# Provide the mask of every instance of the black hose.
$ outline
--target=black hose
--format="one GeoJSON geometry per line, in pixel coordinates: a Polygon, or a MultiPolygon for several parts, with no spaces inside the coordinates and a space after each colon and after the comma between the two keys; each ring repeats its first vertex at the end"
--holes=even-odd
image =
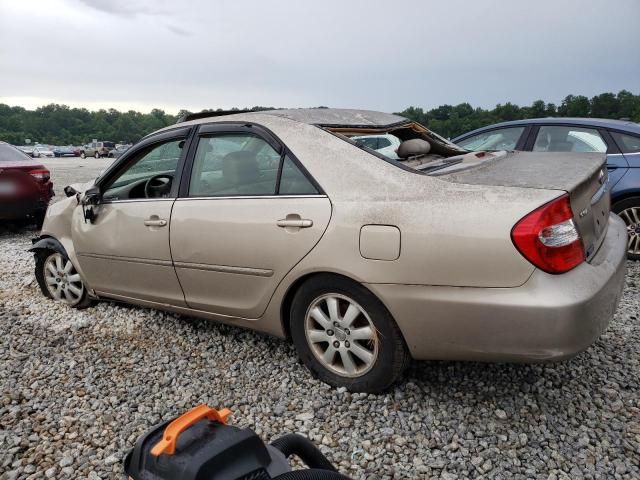
{"type": "Polygon", "coordinates": [[[332,471],[320,469],[310,469],[306,470],[297,470],[284,473],[274,478],[274,480],[352,480],[352,479],[336,471],[332,471]]]}
{"type": "Polygon", "coordinates": [[[336,468],[332,464],[312,442],[302,435],[294,434],[287,434],[271,442],[271,445],[281,451],[287,458],[292,455],[296,455],[308,466],[312,469],[319,469],[333,472],[337,472],[336,468]]]}

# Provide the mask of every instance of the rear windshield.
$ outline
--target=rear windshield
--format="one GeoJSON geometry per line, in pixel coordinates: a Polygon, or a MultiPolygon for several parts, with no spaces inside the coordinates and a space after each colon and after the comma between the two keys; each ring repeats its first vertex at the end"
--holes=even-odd
{"type": "Polygon", "coordinates": [[[16,162],[21,161],[30,160],[30,157],[18,149],[10,145],[4,144],[0,144],[0,163],[5,162],[16,162]]]}

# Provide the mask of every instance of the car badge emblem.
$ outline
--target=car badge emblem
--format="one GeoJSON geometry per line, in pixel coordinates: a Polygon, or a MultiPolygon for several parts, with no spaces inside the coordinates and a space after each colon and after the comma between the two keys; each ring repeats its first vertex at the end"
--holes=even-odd
{"type": "Polygon", "coordinates": [[[588,208],[586,208],[580,212],[579,215],[580,218],[584,218],[588,213],[588,208]]]}
{"type": "Polygon", "coordinates": [[[603,169],[600,170],[598,181],[601,186],[604,182],[605,180],[605,174],[603,169]]]}

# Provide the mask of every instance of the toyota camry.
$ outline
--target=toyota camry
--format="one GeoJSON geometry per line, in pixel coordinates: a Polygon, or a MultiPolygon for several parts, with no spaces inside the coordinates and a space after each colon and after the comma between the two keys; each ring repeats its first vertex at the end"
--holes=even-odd
{"type": "Polygon", "coordinates": [[[624,283],[627,236],[625,224],[611,212],[604,154],[594,153],[467,152],[419,124],[399,116],[369,111],[326,109],[296,109],[214,116],[201,113],[143,138],[90,184],[65,188],[68,198],[49,206],[40,237],[34,240],[35,273],[43,295],[80,309],[104,298],[215,320],[291,339],[305,365],[324,382],[356,391],[381,391],[399,379],[411,358],[495,361],[542,361],[567,359],[593,344],[612,318],[624,283]],[[392,135],[400,141],[393,159],[367,147],[362,137],[392,135]]]}

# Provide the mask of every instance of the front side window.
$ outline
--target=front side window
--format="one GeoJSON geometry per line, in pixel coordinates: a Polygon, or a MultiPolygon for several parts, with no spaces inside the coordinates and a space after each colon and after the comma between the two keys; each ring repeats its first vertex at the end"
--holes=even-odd
{"type": "Polygon", "coordinates": [[[216,136],[200,138],[193,165],[189,188],[189,197],[208,196],[234,196],[275,195],[277,180],[280,161],[280,154],[264,140],[254,135],[248,134],[225,134],[216,136]]]}
{"type": "Polygon", "coordinates": [[[533,151],[538,152],[594,152],[605,153],[608,147],[599,132],[595,129],[565,126],[542,126],[539,130],[533,147],[533,151]]]}
{"type": "Polygon", "coordinates": [[[640,152],[640,136],[637,136],[615,132],[610,132],[622,153],[636,153],[640,152]]]}
{"type": "Polygon", "coordinates": [[[478,134],[457,142],[457,145],[471,151],[514,150],[525,128],[526,127],[522,126],[520,127],[514,127],[498,129],[478,134]]]}
{"type": "Polygon", "coordinates": [[[108,183],[107,187],[103,194],[104,200],[115,200],[149,198],[161,198],[169,196],[178,164],[182,151],[184,140],[174,140],[149,147],[138,154],[133,162],[108,183]]]}

